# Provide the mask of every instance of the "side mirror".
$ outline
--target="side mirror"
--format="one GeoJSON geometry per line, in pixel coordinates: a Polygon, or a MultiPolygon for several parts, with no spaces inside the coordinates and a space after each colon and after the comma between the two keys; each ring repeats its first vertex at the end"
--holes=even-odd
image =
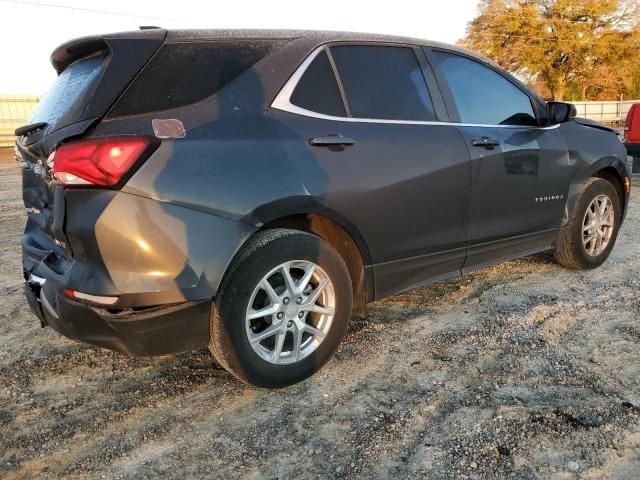
{"type": "Polygon", "coordinates": [[[548,120],[551,125],[567,122],[577,117],[577,112],[576,107],[572,104],[561,102],[547,102],[547,116],[548,120]]]}

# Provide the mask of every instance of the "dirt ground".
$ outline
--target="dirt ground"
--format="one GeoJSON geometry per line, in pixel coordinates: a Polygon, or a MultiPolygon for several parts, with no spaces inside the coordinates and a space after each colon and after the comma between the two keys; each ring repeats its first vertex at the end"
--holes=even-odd
{"type": "Polygon", "coordinates": [[[640,478],[640,196],[635,196],[611,259],[595,272],[575,272],[558,267],[548,255],[534,256],[479,271],[467,277],[422,288],[371,305],[367,319],[355,322],[337,355],[318,375],[296,386],[274,392],[245,386],[216,365],[207,350],[150,359],[134,359],[67,340],[49,328],[41,329],[23,297],[19,243],[25,217],[20,198],[20,171],[6,153],[0,169],[0,478],[28,478],[410,478],[623,479],[640,478]]]}

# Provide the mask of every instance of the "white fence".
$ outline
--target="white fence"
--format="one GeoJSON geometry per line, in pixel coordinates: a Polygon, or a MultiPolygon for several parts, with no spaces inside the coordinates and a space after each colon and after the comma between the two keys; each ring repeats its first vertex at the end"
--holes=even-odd
{"type": "Polygon", "coordinates": [[[572,102],[576,107],[579,117],[583,117],[591,119],[613,126],[622,126],[631,107],[635,103],[640,103],[640,100],[631,100],[627,101],[609,101],[593,102],[589,101],[579,102],[572,102]]]}
{"type": "Polygon", "coordinates": [[[12,146],[15,140],[13,133],[16,128],[25,124],[31,115],[33,109],[38,105],[39,97],[35,96],[18,96],[4,95],[0,97],[0,147],[5,146],[12,146]]]}
{"type": "MultiPolygon", "coordinates": [[[[35,96],[12,96],[2,95],[0,99],[0,146],[12,146],[14,141],[13,131],[18,127],[25,124],[40,99],[35,96]]],[[[577,109],[578,116],[592,119],[614,127],[621,127],[631,106],[635,103],[640,103],[640,100],[631,101],[579,102],[573,102],[577,109]]]]}

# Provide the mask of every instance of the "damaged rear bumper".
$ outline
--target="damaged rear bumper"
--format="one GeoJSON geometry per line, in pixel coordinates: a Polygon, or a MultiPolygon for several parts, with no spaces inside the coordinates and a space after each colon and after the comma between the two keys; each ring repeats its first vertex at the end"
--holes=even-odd
{"type": "Polygon", "coordinates": [[[211,300],[185,302],[141,309],[109,310],[78,302],[68,298],[51,283],[42,277],[26,274],[25,293],[32,311],[39,319],[43,326],[48,325],[61,334],[69,338],[86,342],[93,345],[121,352],[133,356],[147,356],[181,352],[205,347],[208,343],[211,300]]]}
{"type": "Polygon", "coordinates": [[[255,227],[210,213],[113,190],[63,190],[57,189],[57,207],[30,212],[22,240],[22,265],[26,282],[25,291],[32,310],[44,325],[48,325],[67,337],[135,356],[160,355],[205,347],[208,343],[210,309],[224,271],[240,245],[255,231],[255,227]]]}

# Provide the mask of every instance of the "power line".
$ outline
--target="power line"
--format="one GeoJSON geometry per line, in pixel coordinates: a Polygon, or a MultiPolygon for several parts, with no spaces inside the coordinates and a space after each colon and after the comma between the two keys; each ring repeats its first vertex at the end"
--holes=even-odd
{"type": "Polygon", "coordinates": [[[26,0],[0,0],[2,2],[28,6],[34,6],[50,8],[57,8],[82,12],[126,17],[151,20],[159,20],[172,22],[173,20],[168,18],[149,16],[130,14],[125,13],[79,7],[49,3],[26,0]]]}

